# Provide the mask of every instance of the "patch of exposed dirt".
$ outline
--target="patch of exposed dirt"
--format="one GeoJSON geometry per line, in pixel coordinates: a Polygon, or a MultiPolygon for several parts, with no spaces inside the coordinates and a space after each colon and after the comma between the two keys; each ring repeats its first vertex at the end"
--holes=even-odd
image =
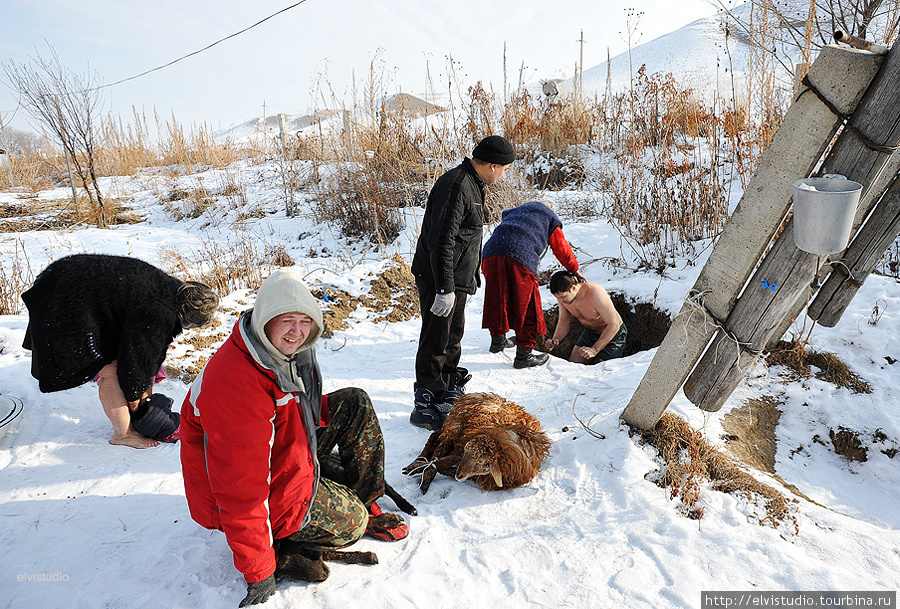
{"type": "Polygon", "coordinates": [[[209,359],[209,356],[202,356],[192,361],[184,361],[184,368],[170,364],[165,366],[166,373],[169,378],[180,380],[186,384],[191,384],[209,359]]]}
{"type": "Polygon", "coordinates": [[[371,281],[371,286],[369,294],[362,297],[361,304],[382,315],[373,320],[377,323],[384,321],[393,322],[408,321],[419,314],[419,299],[414,277],[409,267],[401,257],[395,255],[394,259],[395,265],[388,268],[371,281]]]}
{"type": "Polygon", "coordinates": [[[213,335],[195,335],[181,342],[187,344],[191,344],[194,348],[198,350],[214,346],[224,341],[227,337],[226,333],[220,332],[213,335]]]}
{"type": "Polygon", "coordinates": [[[419,300],[414,278],[408,266],[399,256],[394,256],[395,263],[371,280],[369,293],[357,298],[341,290],[327,287],[320,287],[312,290],[313,295],[324,303],[325,330],[322,337],[329,338],[338,330],[342,330],[348,327],[347,318],[360,306],[366,307],[379,314],[373,321],[377,323],[384,321],[393,322],[407,321],[419,314],[419,300]]]}
{"type": "Polygon", "coordinates": [[[670,499],[681,498],[680,511],[690,519],[702,519],[704,509],[700,500],[700,484],[709,480],[711,490],[746,496],[751,499],[762,499],[765,504],[765,515],[759,519],[759,524],[776,528],[785,523],[790,524],[797,533],[796,500],[788,499],[776,489],[759,482],[752,476],[738,467],[733,461],[710,445],[700,432],[696,431],[683,419],[672,413],[666,413],[653,429],[640,432],[642,441],[649,443],[657,449],[665,464],[662,472],[656,472],[655,481],[659,486],[670,489],[670,499]]]}
{"type": "MultiPolygon", "coordinates": [[[[671,317],[650,303],[630,301],[624,294],[611,292],[610,297],[628,330],[624,353],[624,357],[657,347],[661,344],[671,324],[671,317]]],[[[577,319],[572,318],[568,335],[550,352],[550,354],[567,360],[575,344],[582,331],[583,327],[577,319]]],[[[537,348],[544,351],[544,341],[553,334],[559,319],[559,304],[544,311],[545,321],[548,333],[546,337],[539,337],[537,348]]],[[[599,359],[595,358],[590,364],[598,363],[599,359]]]]}
{"type": "Polygon", "coordinates": [[[777,448],[775,431],[781,415],[779,408],[783,403],[769,396],[764,396],[759,399],[751,399],[744,405],[724,415],[722,423],[727,434],[724,439],[729,452],[738,460],[761,471],[775,473],[775,457],[777,448]]]}
{"type": "Polygon", "coordinates": [[[834,354],[809,350],[795,340],[793,341],[779,341],[768,353],[765,360],[770,365],[779,365],[784,366],[791,370],[794,379],[815,377],[840,387],[845,387],[854,393],[872,393],[871,386],[834,354]],[[812,370],[813,366],[819,369],[813,374],[812,370]]]}
{"type": "Polygon", "coordinates": [[[348,328],[347,318],[360,306],[360,300],[341,290],[323,286],[311,290],[312,294],[324,304],[323,314],[325,327],[322,335],[325,339],[332,337],[335,331],[348,328]]]}

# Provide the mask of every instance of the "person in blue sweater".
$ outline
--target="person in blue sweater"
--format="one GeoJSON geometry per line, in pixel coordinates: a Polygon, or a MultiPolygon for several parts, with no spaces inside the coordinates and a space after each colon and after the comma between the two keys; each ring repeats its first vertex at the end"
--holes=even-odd
{"type": "Polygon", "coordinates": [[[582,282],[585,278],[580,274],[578,262],[562,231],[562,222],[552,210],[541,202],[533,201],[504,211],[500,222],[485,245],[482,254],[482,270],[485,280],[485,293],[483,313],[483,328],[488,329],[491,335],[490,352],[496,353],[515,345],[517,349],[513,364],[518,369],[542,365],[548,361],[549,355],[532,353],[538,337],[547,333],[541,301],[537,276],[540,260],[549,248],[560,263],[582,282]],[[510,329],[514,329],[516,333],[514,342],[505,336],[510,329]]]}

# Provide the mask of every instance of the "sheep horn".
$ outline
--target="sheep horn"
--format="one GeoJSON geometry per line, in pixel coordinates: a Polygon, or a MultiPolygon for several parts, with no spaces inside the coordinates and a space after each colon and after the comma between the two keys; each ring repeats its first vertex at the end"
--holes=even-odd
{"type": "Polygon", "coordinates": [[[495,483],[499,487],[503,487],[502,474],[498,464],[492,461],[489,467],[491,475],[495,483]]]}

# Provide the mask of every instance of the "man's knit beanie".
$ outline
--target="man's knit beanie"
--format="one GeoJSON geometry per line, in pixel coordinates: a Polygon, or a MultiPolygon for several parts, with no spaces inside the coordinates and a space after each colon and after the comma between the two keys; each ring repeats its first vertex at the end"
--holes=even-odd
{"type": "Polygon", "coordinates": [[[509,165],[517,158],[513,147],[511,143],[503,137],[498,135],[492,135],[483,139],[473,150],[472,157],[488,163],[492,163],[502,165],[509,165]]]}
{"type": "Polygon", "coordinates": [[[311,293],[296,270],[288,267],[276,270],[264,281],[259,290],[250,320],[251,328],[264,347],[277,362],[283,361],[285,356],[278,351],[265,334],[265,325],[273,318],[284,313],[297,312],[308,315],[312,320],[312,328],[304,343],[298,351],[311,348],[324,331],[323,315],[317,300],[311,293]]]}

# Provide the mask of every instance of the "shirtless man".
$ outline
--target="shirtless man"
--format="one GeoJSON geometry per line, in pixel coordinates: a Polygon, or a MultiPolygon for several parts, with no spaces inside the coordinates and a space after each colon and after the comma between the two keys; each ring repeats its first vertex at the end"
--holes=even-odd
{"type": "Polygon", "coordinates": [[[556,347],[562,338],[568,334],[572,317],[576,318],[584,328],[570,355],[569,361],[587,364],[596,357],[600,361],[622,357],[628,330],[602,285],[588,282],[579,282],[577,277],[568,271],[557,271],[551,278],[549,286],[551,292],[559,303],[559,319],[552,337],[545,342],[545,348],[549,351],[556,347]]]}

